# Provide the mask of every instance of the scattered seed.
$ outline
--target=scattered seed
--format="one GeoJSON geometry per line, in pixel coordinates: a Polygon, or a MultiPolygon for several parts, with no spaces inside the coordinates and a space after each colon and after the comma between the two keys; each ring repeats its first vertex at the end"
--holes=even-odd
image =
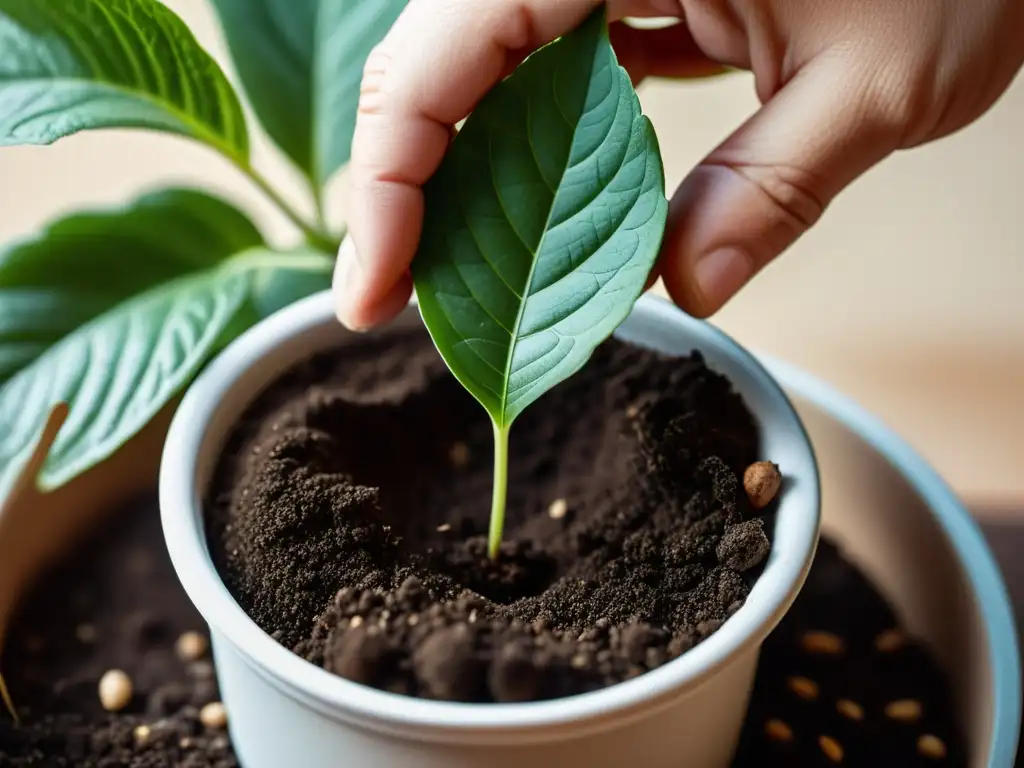
{"type": "Polygon", "coordinates": [[[838,712],[849,719],[857,721],[863,720],[864,715],[864,711],[862,706],[855,702],[847,699],[839,699],[836,704],[836,708],[838,712]]]}
{"type": "Polygon", "coordinates": [[[808,631],[803,634],[801,638],[801,646],[806,652],[816,654],[836,655],[840,654],[844,651],[845,645],[842,639],[833,633],[822,631],[808,631]]]}
{"type": "Polygon", "coordinates": [[[419,614],[412,614],[407,617],[407,623],[410,627],[415,626],[419,623],[419,614]]]}
{"type": "Polygon", "coordinates": [[[793,731],[786,723],[778,719],[768,719],[765,724],[765,732],[768,738],[780,742],[790,742],[793,738],[793,731]]]}
{"type": "Polygon", "coordinates": [[[77,625],[75,632],[77,639],[84,644],[90,644],[96,641],[98,634],[94,625],[86,623],[77,625]]]}
{"type": "Polygon", "coordinates": [[[917,739],[917,750],[923,756],[935,759],[941,759],[945,757],[947,753],[947,749],[945,743],[939,738],[932,734],[924,734],[917,739]]]}
{"type": "Polygon", "coordinates": [[[639,413],[639,406],[631,404],[627,408],[626,412],[628,417],[632,419],[636,417],[639,413]]]}
{"type": "Polygon", "coordinates": [[[817,698],[819,694],[819,687],[814,681],[804,677],[790,677],[787,681],[789,688],[797,695],[806,700],[813,700],[817,698]]]}
{"type": "Polygon", "coordinates": [[[127,674],[121,670],[113,669],[106,672],[101,678],[98,685],[98,693],[102,706],[106,711],[115,712],[124,709],[129,703],[132,697],[133,689],[131,680],[127,674]]]}
{"type": "Polygon", "coordinates": [[[216,701],[207,704],[201,709],[199,717],[204,726],[211,729],[223,729],[227,723],[227,713],[223,703],[216,701]]]}
{"type": "Polygon", "coordinates": [[[461,468],[466,466],[469,462],[470,454],[468,447],[464,442],[456,442],[451,447],[449,451],[449,459],[451,464],[456,468],[461,468]]]}
{"type": "Polygon", "coordinates": [[[478,618],[478,613],[477,609],[472,609],[469,614],[468,619],[468,623],[475,623],[478,618]]]}
{"type": "Polygon", "coordinates": [[[548,509],[548,513],[551,518],[557,520],[564,518],[568,511],[568,506],[565,499],[560,498],[552,502],[548,509]]]}
{"type": "Polygon", "coordinates": [[[580,653],[581,654],[575,654],[571,659],[570,663],[572,667],[578,669],[582,669],[586,667],[588,660],[585,655],[580,653]]]}
{"type": "Polygon", "coordinates": [[[922,714],[922,707],[919,701],[912,699],[905,699],[891,702],[885,707],[885,715],[891,719],[903,722],[912,722],[918,720],[922,714]]]}
{"type": "Polygon", "coordinates": [[[777,465],[769,461],[759,461],[748,466],[744,472],[743,481],[744,489],[752,506],[756,509],[761,509],[767,506],[775,497],[781,485],[781,474],[777,465]]]}
{"type": "Polygon", "coordinates": [[[448,523],[444,523],[437,526],[436,531],[442,533],[447,532],[451,530],[452,526],[448,523]]]}
{"type": "Polygon", "coordinates": [[[363,618],[360,616],[354,616],[350,621],[349,627],[353,629],[361,626],[363,622],[363,618]]]}
{"type": "Polygon", "coordinates": [[[188,749],[192,748],[193,744],[193,740],[188,737],[184,737],[179,740],[179,747],[182,749],[188,749]]]}
{"type": "Polygon", "coordinates": [[[906,636],[900,629],[890,629],[879,634],[875,640],[875,647],[879,652],[888,653],[898,650],[906,644],[906,636]]]}
{"type": "Polygon", "coordinates": [[[177,655],[184,661],[196,661],[203,657],[207,650],[208,646],[207,640],[201,633],[190,631],[182,634],[178,639],[175,647],[177,655]]]}
{"type": "Polygon", "coordinates": [[[844,750],[837,740],[827,735],[821,735],[818,740],[819,745],[824,754],[833,762],[838,763],[842,762],[844,754],[844,750]]]}
{"type": "Polygon", "coordinates": [[[135,743],[141,746],[146,744],[148,742],[151,735],[151,730],[149,726],[144,724],[136,727],[133,732],[135,743]]]}

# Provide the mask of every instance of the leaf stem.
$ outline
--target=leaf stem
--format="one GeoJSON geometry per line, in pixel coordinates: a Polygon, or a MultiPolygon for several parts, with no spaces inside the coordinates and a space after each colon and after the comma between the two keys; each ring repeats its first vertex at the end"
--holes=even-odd
{"type": "Polygon", "coordinates": [[[499,426],[497,422],[492,421],[494,437],[494,470],[491,514],[488,541],[488,550],[491,560],[497,559],[502,539],[504,526],[507,492],[507,474],[508,460],[509,426],[499,426]]]}
{"type": "MultiPolygon", "coordinates": [[[[258,171],[248,164],[240,164],[239,168],[305,235],[310,245],[329,253],[336,254],[341,242],[337,241],[326,232],[322,228],[312,225],[285,200],[258,171]]],[[[318,209],[321,203],[317,202],[318,209]]]]}

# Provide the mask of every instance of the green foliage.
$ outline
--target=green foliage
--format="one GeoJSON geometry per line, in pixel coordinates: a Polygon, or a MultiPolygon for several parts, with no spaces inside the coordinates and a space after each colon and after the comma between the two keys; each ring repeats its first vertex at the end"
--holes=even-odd
{"type": "Polygon", "coordinates": [[[349,158],[363,69],[370,52],[384,36],[406,4],[405,0],[212,0],[224,24],[234,62],[256,113],[274,141],[310,179],[318,191],[349,158]]]}
{"type": "MultiPolygon", "coordinates": [[[[120,207],[72,214],[54,221],[37,234],[0,251],[0,505],[21,473],[54,409],[66,403],[69,415],[50,449],[37,481],[44,490],[57,488],[109,456],[144,427],[158,411],[179,394],[211,355],[256,321],[306,295],[329,288],[338,236],[300,214],[250,163],[249,135],[239,98],[224,73],[179,17],[157,0],[0,0],[0,146],[49,144],[82,131],[107,128],[147,129],[193,139],[224,155],[294,222],[305,245],[297,249],[272,250],[249,218],[226,201],[197,190],[169,189],[148,193],[120,207]]],[[[348,160],[363,62],[396,18],[406,1],[310,0],[217,1],[238,69],[258,117],[281,148],[310,176],[316,201],[327,178],[348,160]]]]}
{"type": "Polygon", "coordinates": [[[667,214],[662,163],[653,127],[643,114],[629,77],[618,64],[609,41],[604,9],[599,7],[578,29],[533,54],[508,78],[486,96],[455,139],[437,174],[427,183],[424,232],[413,269],[421,313],[435,343],[452,372],[485,408],[494,423],[496,467],[490,544],[493,557],[500,542],[505,499],[505,455],[509,429],[515,418],[541,395],[576,372],[628,314],[645,285],[659,249],[667,214]]]}

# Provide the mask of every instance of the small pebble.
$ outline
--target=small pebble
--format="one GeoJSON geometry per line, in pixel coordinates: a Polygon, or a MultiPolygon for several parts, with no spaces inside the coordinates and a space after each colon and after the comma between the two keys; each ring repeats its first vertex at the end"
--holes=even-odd
{"type": "Polygon", "coordinates": [[[805,677],[790,677],[787,681],[788,687],[797,695],[806,700],[813,700],[817,698],[819,694],[819,687],[815,682],[805,677]]]}
{"type": "Polygon", "coordinates": [[[777,494],[781,484],[781,474],[777,465],[769,461],[760,461],[748,466],[744,472],[743,481],[744,489],[751,504],[755,509],[762,509],[772,502],[777,494]]]}
{"type": "Polygon", "coordinates": [[[556,520],[564,519],[568,511],[567,500],[560,498],[552,502],[548,510],[549,517],[556,520]]]}
{"type": "Polygon", "coordinates": [[[353,629],[357,628],[362,625],[364,619],[360,616],[354,616],[350,621],[349,628],[353,629]]]}
{"type": "Polygon", "coordinates": [[[786,723],[778,719],[768,719],[765,724],[765,734],[772,740],[780,742],[790,742],[793,738],[793,731],[786,723]]]}
{"type": "Polygon", "coordinates": [[[149,726],[144,724],[136,727],[133,732],[135,742],[140,746],[144,745],[149,741],[151,734],[151,730],[149,726]]]}
{"type": "Polygon", "coordinates": [[[199,719],[205,727],[212,729],[223,729],[227,723],[227,712],[222,702],[211,702],[203,707],[200,712],[199,719]]]}
{"type": "Polygon", "coordinates": [[[839,713],[851,720],[858,721],[863,720],[864,715],[864,711],[862,706],[855,702],[847,699],[839,699],[836,704],[836,708],[839,713]]]}
{"type": "Polygon", "coordinates": [[[913,722],[919,719],[922,714],[922,706],[917,700],[909,699],[904,699],[891,702],[885,707],[885,715],[891,719],[903,722],[913,722]]]}
{"type": "Polygon", "coordinates": [[[203,657],[206,652],[208,647],[208,643],[205,637],[198,632],[190,631],[182,634],[178,639],[175,646],[177,655],[184,661],[196,661],[203,657]]]}
{"type": "Polygon", "coordinates": [[[924,734],[919,737],[917,741],[917,750],[923,756],[935,759],[941,759],[945,757],[947,753],[947,749],[945,743],[939,738],[932,734],[924,734]]]}
{"type": "Polygon", "coordinates": [[[815,654],[836,655],[841,654],[844,650],[844,643],[842,639],[833,633],[821,631],[808,631],[803,634],[801,638],[801,646],[806,652],[815,654]]]}
{"type": "Polygon", "coordinates": [[[826,735],[821,735],[818,740],[819,745],[823,753],[834,763],[841,763],[844,755],[844,751],[841,745],[833,738],[826,735]]]}
{"type": "Polygon", "coordinates": [[[451,447],[449,451],[449,460],[453,467],[458,468],[463,468],[468,464],[470,457],[469,447],[464,442],[456,442],[451,447]]]}
{"type": "Polygon", "coordinates": [[[879,652],[888,653],[898,650],[906,644],[906,637],[903,632],[898,629],[892,629],[882,632],[875,640],[875,647],[879,652]]]}
{"type": "Polygon", "coordinates": [[[119,711],[125,708],[131,700],[133,692],[132,682],[128,675],[121,670],[113,669],[106,672],[101,678],[98,685],[98,692],[101,703],[105,710],[111,712],[119,711]]]}

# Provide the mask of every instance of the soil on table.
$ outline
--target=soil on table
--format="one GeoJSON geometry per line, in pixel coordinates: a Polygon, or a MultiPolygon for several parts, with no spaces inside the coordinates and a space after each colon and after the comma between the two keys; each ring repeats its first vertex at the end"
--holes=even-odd
{"type": "Polygon", "coordinates": [[[674,359],[614,339],[601,345],[585,368],[536,402],[512,426],[507,525],[501,555],[493,562],[485,554],[492,479],[492,433],[487,415],[446,369],[425,331],[391,331],[303,365],[273,386],[240,422],[221,463],[207,507],[211,550],[229,588],[249,615],[269,634],[305,658],[351,680],[401,694],[441,700],[509,702],[554,698],[602,688],[657,668],[715,632],[743,603],[768,554],[770,517],[752,510],[742,487],[743,470],[760,457],[757,424],[727,380],[709,369],[699,355],[674,359]]]}
{"type": "Polygon", "coordinates": [[[175,647],[181,634],[198,631],[205,640],[205,625],[180,586],[165,550],[155,501],[148,498],[116,514],[57,567],[45,574],[25,597],[9,628],[0,666],[22,722],[16,727],[0,703],[0,766],[7,768],[232,768],[238,767],[225,728],[204,726],[200,719],[201,708],[220,699],[209,653],[189,661],[180,658],[175,647]],[[121,669],[131,680],[134,693],[126,709],[113,713],[105,711],[98,695],[98,681],[110,669],[121,669]]]}
{"type": "MultiPolygon", "coordinates": [[[[0,710],[0,765],[4,768],[235,768],[235,760],[224,731],[207,729],[197,721],[196,706],[217,696],[207,660],[183,664],[170,648],[179,633],[202,626],[167,562],[155,501],[146,498],[113,517],[110,525],[69,557],[67,564],[45,575],[30,593],[12,627],[2,664],[24,725],[16,728],[0,710]],[[110,666],[124,669],[133,677],[138,695],[125,713],[110,715],[100,709],[96,689],[100,677],[110,666]],[[149,617],[141,624],[165,629],[144,642],[137,635],[138,616],[149,617]],[[139,744],[134,735],[141,726],[157,736],[139,744]],[[69,602],[69,583],[77,593],[95,597],[69,602]]],[[[822,541],[804,591],[764,647],[749,712],[734,768],[830,766],[841,753],[841,765],[862,768],[966,767],[964,745],[953,719],[945,676],[922,647],[902,633],[888,604],[832,544],[822,541]]]]}

